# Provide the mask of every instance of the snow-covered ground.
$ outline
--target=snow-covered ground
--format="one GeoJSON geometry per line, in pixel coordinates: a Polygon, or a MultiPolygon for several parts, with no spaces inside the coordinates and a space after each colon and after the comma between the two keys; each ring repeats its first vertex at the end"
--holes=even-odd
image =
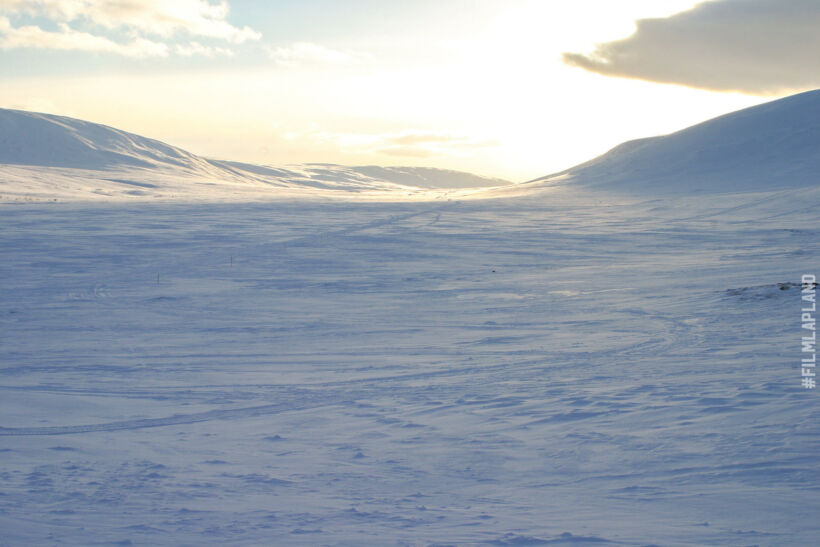
{"type": "Polygon", "coordinates": [[[566,191],[535,199],[382,203],[299,201],[247,204],[6,204],[0,215],[0,545],[648,545],[817,545],[820,530],[820,444],[817,393],[800,387],[800,291],[789,284],[818,269],[820,193],[816,187],[799,191],[626,201],[566,191]]]}
{"type": "Polygon", "coordinates": [[[309,165],[276,167],[206,159],[151,139],[73,119],[0,109],[0,355],[0,545],[679,545],[817,546],[820,535],[820,424],[817,391],[801,388],[801,275],[818,273],[820,245],[820,91],[724,116],[671,135],[627,143],[590,162],[523,185],[437,169],[309,165]]]}

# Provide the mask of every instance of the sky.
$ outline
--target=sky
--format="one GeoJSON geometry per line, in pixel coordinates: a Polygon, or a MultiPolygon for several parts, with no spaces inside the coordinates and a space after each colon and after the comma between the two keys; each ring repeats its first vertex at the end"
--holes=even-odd
{"type": "Polygon", "coordinates": [[[715,116],[820,85],[816,56],[820,43],[820,3],[815,0],[619,0],[266,0],[0,0],[0,106],[76,117],[152,137],[207,157],[276,165],[312,162],[440,167],[523,181],[560,171],[630,139],[668,133],[715,116]]]}

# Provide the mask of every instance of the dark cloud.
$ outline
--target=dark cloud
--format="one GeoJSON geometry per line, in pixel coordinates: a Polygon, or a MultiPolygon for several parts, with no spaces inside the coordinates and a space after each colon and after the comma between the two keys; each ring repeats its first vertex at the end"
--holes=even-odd
{"type": "Polygon", "coordinates": [[[691,10],[661,19],[645,19],[637,21],[637,32],[625,39],[601,44],[590,54],[564,53],[564,62],[596,73],[722,91],[737,91],[753,94],[770,94],[820,87],[820,0],[720,0],[702,3],[691,10]]]}

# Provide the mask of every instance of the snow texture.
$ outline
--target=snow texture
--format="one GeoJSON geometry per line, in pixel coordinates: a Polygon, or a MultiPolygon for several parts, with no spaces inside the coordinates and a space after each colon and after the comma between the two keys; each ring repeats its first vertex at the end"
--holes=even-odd
{"type": "Polygon", "coordinates": [[[722,116],[666,136],[642,139],[623,143],[604,155],[563,172],[540,179],[536,183],[561,182],[637,195],[658,194],[690,195],[696,193],[779,190],[817,186],[820,174],[820,90],[814,90],[722,116]]]}
{"type": "MultiPolygon", "coordinates": [[[[818,272],[820,189],[816,183],[794,190],[784,183],[767,190],[637,197],[571,185],[544,189],[524,186],[535,195],[487,200],[440,199],[404,202],[330,199],[326,193],[273,201],[212,203],[201,202],[5,203],[0,211],[0,545],[629,545],[817,545],[820,496],[818,393],[800,387],[801,274],[818,272]]],[[[15,172],[14,196],[62,197],[63,189],[47,186],[55,169],[66,169],[63,182],[83,185],[83,176],[54,160],[45,167],[2,168],[4,178],[15,172]]],[[[101,163],[118,151],[157,164],[157,187],[178,180],[182,191],[193,190],[195,178],[164,176],[156,145],[114,132],[89,173],[106,172],[101,163]]],[[[271,179],[291,177],[227,162],[206,162],[166,150],[190,171],[213,168],[271,179]]],[[[330,172],[376,178],[384,174],[332,167],[330,172]]]]}
{"type": "Polygon", "coordinates": [[[239,201],[315,197],[342,199],[426,200],[455,195],[465,196],[482,188],[508,186],[510,182],[456,171],[429,168],[364,166],[352,167],[329,164],[311,164],[282,167],[262,166],[238,162],[206,159],[161,142],[101,125],[65,117],[14,110],[0,109],[0,201],[119,201],[126,200],[239,201]]]}

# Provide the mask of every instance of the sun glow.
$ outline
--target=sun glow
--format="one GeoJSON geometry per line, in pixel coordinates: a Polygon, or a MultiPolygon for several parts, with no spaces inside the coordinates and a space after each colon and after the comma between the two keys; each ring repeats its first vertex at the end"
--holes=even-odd
{"type": "Polygon", "coordinates": [[[763,101],[760,97],[716,93],[596,75],[563,64],[562,51],[591,51],[595,43],[627,36],[633,31],[635,18],[666,16],[697,4],[691,0],[606,2],[588,0],[560,6],[553,2],[522,0],[496,9],[479,25],[454,26],[451,32],[397,35],[394,40],[358,38],[337,47],[300,43],[290,47],[264,46],[265,61],[255,66],[187,69],[183,72],[111,73],[89,77],[55,77],[19,78],[7,81],[0,92],[1,106],[64,114],[107,124],[160,139],[206,156],[273,164],[325,161],[347,164],[424,165],[464,170],[521,181],[551,173],[585,160],[625,140],[672,131],[713,116],[763,101]]]}

